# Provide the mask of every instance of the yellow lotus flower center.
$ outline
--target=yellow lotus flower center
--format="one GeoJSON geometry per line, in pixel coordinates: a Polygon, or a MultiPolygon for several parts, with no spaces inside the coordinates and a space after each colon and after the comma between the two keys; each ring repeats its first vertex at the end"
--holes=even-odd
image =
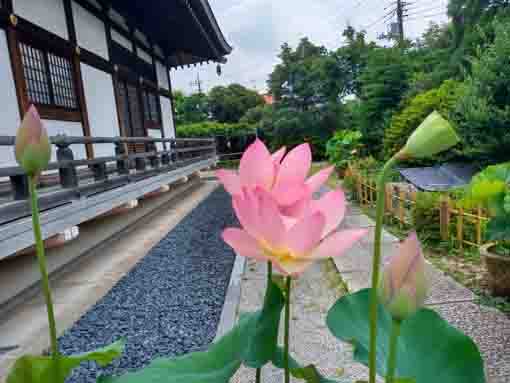
{"type": "Polygon", "coordinates": [[[268,242],[264,240],[259,241],[261,247],[263,251],[268,257],[276,259],[279,263],[283,263],[297,259],[296,256],[292,251],[287,248],[281,247],[283,248],[278,248],[271,246],[268,242]]]}

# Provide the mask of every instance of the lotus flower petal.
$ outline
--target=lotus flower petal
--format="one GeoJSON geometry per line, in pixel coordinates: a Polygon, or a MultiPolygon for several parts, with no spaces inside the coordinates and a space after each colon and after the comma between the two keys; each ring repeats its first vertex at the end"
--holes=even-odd
{"type": "Polygon", "coordinates": [[[365,229],[354,229],[350,230],[340,231],[332,234],[322,241],[322,242],[312,253],[308,258],[315,260],[324,259],[341,256],[342,255],[353,246],[362,238],[367,235],[368,231],[365,229]]]}
{"type": "Polygon", "coordinates": [[[317,246],[320,242],[325,223],[325,216],[320,212],[316,212],[304,217],[288,230],[285,242],[286,244],[293,254],[303,255],[308,253],[317,246]]]}
{"type": "Polygon", "coordinates": [[[230,246],[232,247],[238,256],[241,256],[251,258],[262,261],[269,259],[264,253],[259,246],[258,242],[246,232],[240,229],[230,228],[223,231],[222,236],[223,240],[230,246]]]}
{"type": "Polygon", "coordinates": [[[272,158],[274,163],[280,164],[282,160],[286,153],[286,147],[282,147],[276,152],[272,154],[272,158]]]}
{"type": "Polygon", "coordinates": [[[329,178],[334,170],[333,166],[324,169],[318,172],[308,179],[306,182],[309,188],[311,193],[313,193],[319,190],[322,185],[326,183],[329,178]]]}
{"type": "Polygon", "coordinates": [[[311,168],[312,156],[309,144],[302,144],[295,148],[290,152],[287,155],[283,160],[278,174],[276,180],[275,188],[283,188],[283,185],[291,185],[291,186],[303,184],[311,168]]]}
{"type": "Polygon", "coordinates": [[[326,223],[322,237],[323,238],[325,237],[333,231],[336,230],[344,218],[346,209],[346,201],[344,192],[340,189],[328,193],[318,200],[312,201],[311,206],[312,211],[320,211],[324,216],[326,220],[326,223]]]}
{"type": "Polygon", "coordinates": [[[279,246],[285,239],[285,233],[286,231],[284,223],[279,211],[276,201],[272,198],[270,194],[261,189],[257,190],[257,195],[259,199],[259,204],[258,215],[259,213],[258,231],[266,242],[267,241],[274,246],[279,246]]]}
{"type": "Polygon", "coordinates": [[[241,181],[239,176],[236,172],[222,169],[215,172],[216,176],[220,181],[223,185],[227,192],[232,195],[238,195],[242,193],[241,185],[241,181]]]}
{"type": "Polygon", "coordinates": [[[239,172],[242,185],[248,187],[262,187],[266,190],[270,190],[273,186],[275,174],[274,173],[274,163],[270,153],[264,144],[258,139],[252,144],[251,144],[245,152],[240,162],[239,172]]]}

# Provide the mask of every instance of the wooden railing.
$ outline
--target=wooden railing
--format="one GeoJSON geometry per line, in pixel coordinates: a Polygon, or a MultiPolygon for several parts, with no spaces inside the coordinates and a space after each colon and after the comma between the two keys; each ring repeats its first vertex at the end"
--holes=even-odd
{"type": "MultiPolygon", "coordinates": [[[[177,139],[138,137],[72,137],[63,135],[51,137],[50,141],[56,148],[57,161],[50,163],[47,170],[40,177],[40,204],[43,211],[66,204],[74,200],[117,188],[127,184],[184,167],[197,162],[216,157],[216,145],[214,139],[177,139]],[[89,144],[113,144],[115,155],[88,159],[75,159],[71,145],[86,145],[89,144]],[[144,145],[145,151],[138,153],[129,153],[134,144],[138,148],[144,145]],[[163,150],[157,150],[157,145],[163,148],[163,150]]],[[[27,178],[22,168],[18,166],[0,167],[0,180],[4,180],[0,200],[0,224],[4,224],[29,215],[27,178]]],[[[0,146],[14,146],[16,137],[0,136],[0,146]]]]}

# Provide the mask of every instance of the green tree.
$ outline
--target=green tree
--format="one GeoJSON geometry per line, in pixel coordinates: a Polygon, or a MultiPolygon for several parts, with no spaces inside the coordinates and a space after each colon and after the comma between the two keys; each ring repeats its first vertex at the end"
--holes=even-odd
{"type": "Polygon", "coordinates": [[[372,153],[377,155],[381,153],[384,130],[388,123],[392,112],[398,108],[401,101],[408,88],[411,69],[408,57],[403,50],[396,48],[384,48],[380,47],[371,51],[365,68],[359,78],[361,89],[361,101],[358,125],[363,136],[364,142],[372,153]]]}
{"type": "Polygon", "coordinates": [[[249,110],[257,106],[265,104],[263,98],[255,91],[246,88],[238,84],[233,84],[226,87],[222,86],[214,87],[209,93],[209,103],[211,115],[213,120],[225,123],[237,123],[245,114],[249,110]]]}
{"type": "Polygon", "coordinates": [[[510,148],[510,131],[508,127],[510,123],[510,67],[507,62],[510,55],[510,24],[506,21],[495,20],[493,24],[495,31],[495,38],[493,43],[473,61],[471,74],[466,81],[466,94],[460,101],[458,107],[452,117],[463,140],[464,147],[463,154],[470,158],[483,160],[491,162],[501,159],[508,159],[508,152],[510,148]]]}
{"type": "Polygon", "coordinates": [[[173,98],[176,117],[176,125],[190,124],[209,120],[209,109],[208,98],[205,94],[199,93],[193,94],[189,96],[185,96],[181,91],[178,90],[173,92],[173,98]]]}

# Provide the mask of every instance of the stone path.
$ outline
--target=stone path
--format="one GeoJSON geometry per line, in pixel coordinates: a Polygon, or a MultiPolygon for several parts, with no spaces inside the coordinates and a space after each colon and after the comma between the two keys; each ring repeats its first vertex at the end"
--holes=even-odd
{"type": "MultiPolygon", "coordinates": [[[[350,345],[338,341],[329,332],[325,325],[325,319],[327,311],[343,292],[341,286],[342,279],[351,293],[369,286],[375,223],[354,206],[350,206],[343,227],[366,227],[371,232],[351,251],[342,257],[316,265],[295,282],[292,299],[291,344],[292,353],[303,364],[314,363],[324,375],[342,382],[351,382],[367,379],[367,369],[352,360],[352,349],[350,345]]],[[[427,304],[438,312],[452,324],[473,338],[479,346],[485,360],[488,383],[510,383],[510,320],[497,310],[477,305],[474,294],[429,264],[427,272],[431,283],[431,293],[427,304]]],[[[241,297],[238,312],[253,311],[261,307],[265,285],[265,265],[248,260],[241,284],[241,297]]],[[[384,231],[383,240],[383,263],[390,255],[399,239],[384,231]]],[[[271,367],[265,367],[263,374],[264,382],[282,382],[282,372],[271,367]]],[[[254,382],[254,371],[243,367],[232,381],[235,383],[254,382]]]]}

